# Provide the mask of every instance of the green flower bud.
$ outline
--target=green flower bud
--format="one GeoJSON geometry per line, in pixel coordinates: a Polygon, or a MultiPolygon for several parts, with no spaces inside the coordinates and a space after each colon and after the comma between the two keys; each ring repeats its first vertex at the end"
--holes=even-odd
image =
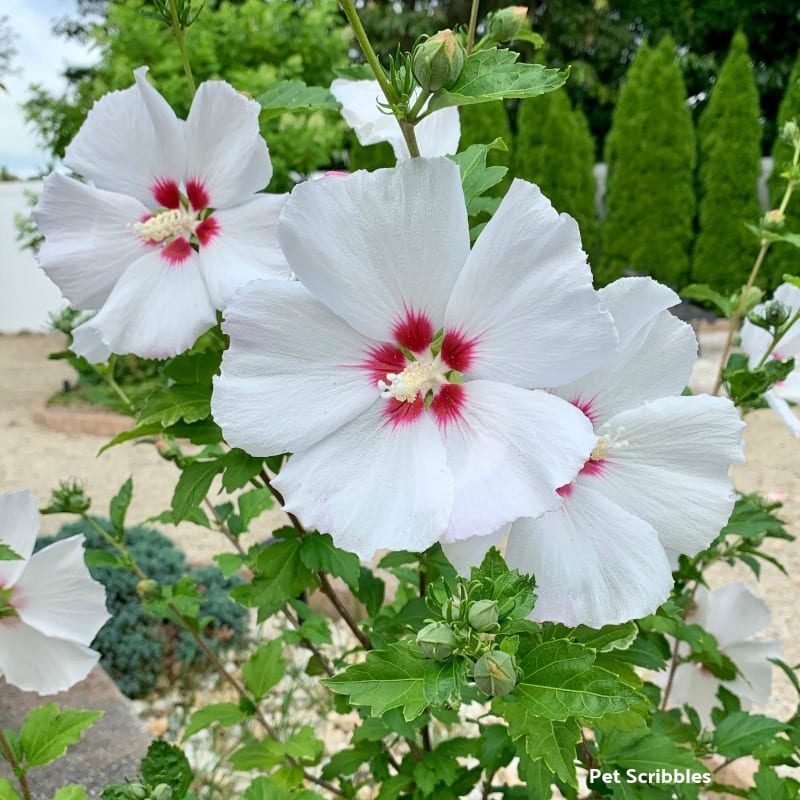
{"type": "Polygon", "coordinates": [[[142,601],[151,601],[160,597],[161,593],[161,588],[157,581],[150,579],[143,579],[137,584],[136,589],[137,594],[142,601]]]}
{"type": "Polygon", "coordinates": [[[167,784],[162,783],[156,786],[151,793],[151,800],[171,800],[173,793],[172,788],[167,784]]]}
{"type": "Polygon", "coordinates": [[[418,632],[416,640],[426,657],[436,660],[445,660],[453,654],[456,643],[456,637],[449,625],[443,622],[436,621],[427,625],[418,632]]]}
{"type": "Polygon", "coordinates": [[[497,42],[507,42],[513,40],[520,31],[526,22],[528,9],[527,7],[517,6],[511,6],[499,10],[489,15],[488,28],[488,34],[497,42]]]}
{"type": "Polygon", "coordinates": [[[81,484],[76,481],[62,481],[57,488],[52,491],[48,507],[42,513],[65,513],[81,515],[88,511],[92,501],[87,497],[81,484]]]}
{"type": "Polygon", "coordinates": [[[445,620],[449,622],[454,622],[460,620],[460,601],[456,598],[448,598],[442,605],[441,613],[445,620]]]}
{"type": "Polygon", "coordinates": [[[788,143],[793,146],[796,146],[800,140],[800,127],[794,119],[792,119],[785,123],[781,131],[781,137],[788,143]]]}
{"type": "Polygon", "coordinates": [[[485,632],[491,630],[497,625],[499,618],[499,609],[496,601],[484,599],[476,601],[470,605],[468,613],[468,622],[473,629],[480,632],[485,632]]]}
{"type": "Polygon", "coordinates": [[[148,794],[147,787],[138,783],[132,783],[125,787],[125,793],[133,800],[147,800],[148,794]]]}
{"type": "Polygon", "coordinates": [[[775,327],[779,326],[786,322],[790,314],[790,309],[779,301],[773,300],[766,305],[764,317],[769,325],[775,327]]]}
{"type": "Polygon", "coordinates": [[[513,657],[507,653],[499,650],[495,650],[485,654],[479,658],[474,667],[474,677],[477,687],[486,694],[492,696],[505,696],[515,688],[517,680],[517,673],[513,657]]]}
{"type": "Polygon", "coordinates": [[[455,84],[463,69],[466,58],[466,52],[463,46],[450,29],[446,29],[429,38],[415,47],[412,56],[412,68],[414,76],[422,89],[434,93],[440,90],[449,88],[455,84]]]}

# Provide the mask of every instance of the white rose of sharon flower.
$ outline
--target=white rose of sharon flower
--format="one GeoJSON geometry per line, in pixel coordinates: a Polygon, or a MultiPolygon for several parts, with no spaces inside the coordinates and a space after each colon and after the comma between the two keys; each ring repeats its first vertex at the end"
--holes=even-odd
{"type": "Polygon", "coordinates": [[[86,677],[99,658],[99,654],[88,647],[101,627],[109,618],[105,605],[105,589],[91,578],[83,558],[84,537],[80,535],[53,543],[32,555],[39,527],[38,509],[34,496],[28,491],[0,494],[0,540],[12,548],[23,560],[0,561],[0,672],[9,683],[23,690],[51,694],[66,690],[86,677]]]}
{"type": "MultiPolygon", "coordinates": [[[[354,80],[337,78],[331,84],[330,91],[342,106],[341,113],[347,123],[353,129],[361,145],[370,145],[386,141],[392,145],[398,164],[410,158],[409,151],[396,117],[385,109],[380,108],[379,103],[386,103],[386,98],[377,80],[354,80]]],[[[433,112],[415,126],[415,134],[421,156],[442,156],[457,153],[460,136],[460,120],[457,108],[453,106],[433,112]]],[[[411,98],[412,104],[419,94],[419,87],[411,98]]]]}
{"type": "MultiPolygon", "coordinates": [[[[796,323],[777,345],[777,349],[769,355],[769,359],[782,361],[794,357],[797,365],[784,380],[777,383],[765,395],[765,399],[795,437],[800,437],[800,420],[792,411],[787,401],[800,403],[800,370],[796,367],[800,361],[800,323],[796,323]]],[[[746,320],[742,328],[741,337],[741,347],[749,356],[750,367],[756,367],[772,344],[772,337],[768,331],[746,320]]],[[[785,282],[774,292],[773,299],[782,303],[794,314],[800,307],[800,288],[785,282]]],[[[755,313],[763,313],[766,307],[763,303],[754,309],[755,313]]]]}
{"type": "MultiPolygon", "coordinates": [[[[692,329],[665,310],[680,301],[672,290],[648,278],[623,278],[599,291],[604,306],[613,316],[620,338],[620,349],[609,364],[553,391],[582,411],[596,433],[595,446],[576,478],[558,490],[564,501],[562,508],[536,519],[520,519],[511,527],[506,552],[508,566],[536,576],[538,601],[531,617],[571,625],[584,624],[597,628],[650,614],[668,597],[672,584],[669,556],[677,553],[694,554],[709,544],[728,520],[735,499],[728,471],[730,463],[743,461],[741,438],[743,424],[730,400],[706,396],[679,396],[687,382],[698,347],[692,329]]],[[[505,530],[495,536],[443,545],[447,554],[460,571],[480,562],[489,545],[500,543],[505,530]]]]}
{"type": "MultiPolygon", "coordinates": [[[[715,636],[721,651],[731,659],[740,672],[734,680],[726,681],[719,679],[701,665],[691,662],[680,663],[676,669],[668,701],[670,707],[682,707],[685,703],[694,708],[705,726],[711,725],[711,709],[719,704],[716,694],[721,685],[741,698],[743,708],[748,709],[754,704],[765,706],[770,699],[772,680],[772,665],[768,659],[782,657],[782,647],[778,640],[751,639],[769,625],[771,617],[768,606],[742,583],[734,583],[710,592],[700,585],[694,597],[695,609],[687,618],[688,622],[698,624],[715,636]]],[[[688,650],[680,649],[680,655],[688,656],[688,650]]]]}
{"type": "Polygon", "coordinates": [[[259,456],[294,452],[274,482],[291,510],[307,526],[331,533],[338,546],[369,558],[377,548],[423,550],[444,536],[455,539],[488,533],[522,515],[535,517],[562,504],[556,489],[573,478],[596,442],[588,419],[570,403],[531,386],[561,386],[593,368],[615,348],[617,337],[609,315],[601,310],[574,219],[557,213],[536,186],[517,180],[471,251],[467,217],[458,166],[449,160],[421,158],[393,168],[310,182],[296,186],[280,218],[279,239],[299,283],[256,281],[237,293],[227,310],[224,329],[231,339],[212,396],[212,411],[229,444],[259,456]]]}
{"type": "Polygon", "coordinates": [[[135,70],[135,86],[107,94],[95,104],[65,155],[64,164],[87,181],[83,183],[54,172],[47,179],[33,217],[45,238],[38,256],[41,266],[75,308],[100,311],[74,331],[73,350],[93,362],[105,361],[112,352],[159,358],[170,357],[190,347],[198,336],[216,324],[216,315],[239,285],[255,278],[289,276],[289,271],[275,238],[276,221],[287,195],[258,194],[272,176],[271,160],[258,126],[259,106],[222,81],[209,81],[199,87],[186,121],[178,119],[169,104],[146,80],[146,66],[135,70]]]}

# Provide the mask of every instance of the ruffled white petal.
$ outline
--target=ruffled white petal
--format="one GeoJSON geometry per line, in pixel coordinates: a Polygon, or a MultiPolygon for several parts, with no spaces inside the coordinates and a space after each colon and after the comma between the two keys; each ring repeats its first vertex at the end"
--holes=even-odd
{"type": "Polygon", "coordinates": [[[764,396],[768,404],[795,437],[800,438],[800,421],[784,398],[774,390],[769,390],[764,396]]]}
{"type": "Polygon", "coordinates": [[[592,287],[592,277],[581,244],[577,223],[565,214],[559,215],[535,185],[516,179],[491,221],[482,232],[458,280],[447,308],[446,329],[460,331],[462,338],[475,342],[474,359],[468,371],[472,376],[505,382],[526,388],[561,386],[592,370],[608,359],[616,348],[617,338],[610,315],[601,309],[598,296],[592,287]]]}
{"type": "Polygon", "coordinates": [[[537,519],[520,519],[512,527],[506,552],[508,566],[535,576],[538,600],[532,614],[532,619],[561,622],[572,626],[582,624],[597,628],[641,617],[654,612],[669,595],[673,582],[668,560],[655,530],[644,521],[628,513],[589,487],[573,484],[562,508],[537,519]]]}
{"type": "Polygon", "coordinates": [[[691,397],[664,398],[616,415],[608,423],[607,433],[617,441],[600,470],[590,475],[581,475],[577,480],[594,488],[625,510],[651,524],[656,530],[664,547],[690,556],[709,544],[728,520],[734,501],[733,487],[728,474],[729,465],[743,461],[741,431],[744,425],[728,399],[699,395],[691,397]]]}
{"type": "Polygon", "coordinates": [[[37,253],[40,265],[74,307],[84,309],[96,309],[105,302],[115,283],[130,264],[152,250],[131,227],[148,214],[148,209],[135,198],[98,189],[55,172],[45,179],[41,196],[31,215],[46,239],[37,253]]]}
{"type": "Polygon", "coordinates": [[[199,87],[186,121],[185,134],[188,157],[186,180],[199,182],[209,195],[211,207],[222,208],[238,204],[254,193],[266,188],[272,176],[272,167],[266,143],[260,135],[259,122],[260,105],[237,91],[227,83],[220,81],[206,81],[199,87]]]}
{"type": "Polygon", "coordinates": [[[122,354],[131,353],[148,358],[167,358],[182,352],[192,345],[199,335],[215,325],[216,314],[199,270],[197,254],[193,253],[182,263],[175,265],[168,263],[158,250],[139,259],[125,271],[102,308],[94,317],[75,329],[72,350],[92,361],[107,348],[110,352],[122,354]]]}
{"type": "Polygon", "coordinates": [[[465,398],[460,420],[447,424],[444,437],[448,460],[455,482],[455,502],[452,517],[443,540],[451,541],[486,535],[522,516],[535,517],[559,507],[562,501],[555,490],[571,481],[586,461],[596,441],[591,425],[584,415],[569,403],[543,391],[529,391],[510,385],[486,381],[470,381],[463,385],[465,398]]]}
{"type": "Polygon", "coordinates": [[[752,593],[744,583],[736,582],[710,592],[700,585],[695,593],[693,610],[691,614],[691,621],[696,622],[705,628],[715,636],[722,647],[745,640],[767,627],[771,620],[771,614],[767,605],[763,600],[752,593]]]}
{"type": "Polygon", "coordinates": [[[105,343],[101,337],[101,331],[91,325],[91,319],[72,330],[73,342],[70,348],[74,353],[83,357],[91,364],[105,364],[112,354],[111,347],[105,343]]]}
{"type": "Polygon", "coordinates": [[[128,89],[109,93],[96,102],[78,133],[66,150],[64,162],[67,167],[91,181],[99,188],[130,195],[152,208],[154,187],[159,181],[170,180],[179,184],[185,172],[186,158],[182,123],[161,95],[146,80],[147,66],[134,71],[136,84],[128,89]]]}
{"type": "Polygon", "coordinates": [[[376,80],[354,80],[337,78],[331,84],[330,91],[341,105],[341,113],[346,122],[355,132],[359,142],[363,145],[370,145],[385,141],[393,143],[404,138],[394,115],[379,107],[378,103],[386,103],[386,98],[376,80]]]}
{"type": "Polygon", "coordinates": [[[215,212],[213,216],[219,226],[218,233],[206,244],[200,247],[199,263],[213,306],[218,309],[224,308],[236,290],[250,281],[262,278],[289,278],[290,271],[277,240],[277,226],[279,214],[289,195],[258,194],[244,204],[215,212]]]}
{"type": "Polygon", "coordinates": [[[396,168],[367,172],[361,171],[347,177],[331,177],[304,183],[294,189],[283,211],[279,225],[279,240],[292,270],[313,294],[362,334],[381,341],[393,341],[393,331],[411,312],[426,314],[435,329],[440,327],[449,295],[469,251],[468,224],[458,166],[446,159],[414,159],[396,168]]]}
{"type": "Polygon", "coordinates": [[[33,551],[40,526],[37,501],[32,493],[27,490],[0,494],[0,542],[10,546],[23,560],[0,561],[0,588],[7,588],[14,585],[25,568],[26,563],[33,551]]]}
{"type": "Polygon", "coordinates": [[[362,559],[369,560],[377,549],[422,551],[438,540],[446,527],[453,505],[453,479],[447,466],[445,451],[436,425],[428,414],[424,414],[412,423],[395,427],[387,423],[379,403],[309,449],[292,456],[273,482],[286,500],[285,510],[295,513],[305,526],[331,533],[338,547],[357,553],[362,559]]]}
{"type": "Polygon", "coordinates": [[[615,282],[599,292],[604,305],[612,314],[620,337],[619,350],[606,365],[555,391],[556,393],[579,406],[592,420],[596,427],[604,423],[616,414],[662,397],[681,394],[689,377],[697,352],[697,340],[691,328],[664,309],[678,300],[673,291],[647,278],[627,278],[615,282]]]}
{"type": "Polygon", "coordinates": [[[370,342],[354,331],[315,298],[298,282],[259,281],[250,284],[235,295],[226,311],[223,329],[230,337],[230,346],[223,356],[221,375],[216,379],[212,400],[212,413],[230,445],[261,456],[304,450],[333,432],[378,401],[384,402],[368,371],[355,365],[363,363],[370,342]]]}
{"type": "Polygon", "coordinates": [[[777,640],[756,640],[728,645],[725,651],[742,673],[733,681],[723,683],[729,690],[761,706],[766,705],[770,698],[772,686],[772,675],[773,667],[769,660],[771,658],[781,658],[783,654],[781,643],[777,640]]]}
{"type": "MultiPolygon", "coordinates": [[[[460,119],[457,107],[453,106],[436,111],[422,120],[415,128],[415,132],[420,155],[430,157],[455,154],[458,150],[460,135],[460,119]]],[[[402,143],[406,158],[410,157],[404,139],[402,143]]]]}
{"type": "Polygon", "coordinates": [[[79,644],[90,645],[101,626],[109,619],[105,603],[105,591],[102,585],[92,579],[84,562],[83,550],[84,536],[75,536],[54,543],[33,555],[15,586],[14,605],[23,622],[47,636],[73,641],[79,644]]]}
{"type": "Polygon", "coordinates": [[[491,547],[502,549],[509,532],[511,526],[505,525],[498,530],[485,536],[477,536],[466,539],[450,542],[442,542],[441,545],[444,552],[450,562],[460,575],[464,577],[470,577],[471,568],[480,566],[486,554],[491,547]]]}
{"type": "Polygon", "coordinates": [[[18,618],[7,618],[0,621],[0,671],[9,683],[24,691],[34,691],[43,695],[54,694],[68,689],[85,678],[99,659],[99,653],[75,642],[49,637],[27,625],[18,618]]]}

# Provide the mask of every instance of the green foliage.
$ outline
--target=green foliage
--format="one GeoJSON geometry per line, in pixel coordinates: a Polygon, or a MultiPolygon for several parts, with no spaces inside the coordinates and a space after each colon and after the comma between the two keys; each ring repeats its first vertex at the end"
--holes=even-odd
{"type": "Polygon", "coordinates": [[[598,278],[604,284],[624,274],[648,274],[667,285],[680,286],[687,281],[695,204],[694,185],[695,137],[680,70],[675,60],[675,46],[671,37],[665,37],[655,49],[642,45],[630,69],[613,116],[612,129],[606,141],[606,160],[608,167],[606,202],[606,218],[602,227],[603,260],[598,278]]]}
{"type": "Polygon", "coordinates": [[[756,192],[760,170],[760,147],[761,131],[757,89],[744,34],[738,32],[733,40],[726,60],[711,93],[710,100],[698,123],[699,232],[694,247],[691,277],[693,281],[707,283],[714,289],[725,292],[734,291],[746,282],[760,245],[745,226],[745,222],[755,222],[761,214],[756,192]]]}
{"type": "MultiPolygon", "coordinates": [[[[466,151],[471,145],[481,144],[488,145],[500,137],[508,150],[494,149],[487,155],[486,166],[508,168],[511,158],[512,134],[507,114],[503,100],[463,107],[459,110],[461,126],[461,133],[459,151],[466,151]]],[[[506,173],[505,177],[488,193],[493,196],[503,196],[509,187],[512,179],[510,174],[506,173]]]]}
{"type": "Polygon", "coordinates": [[[741,354],[732,354],[722,373],[724,386],[728,395],[738,406],[744,410],[760,407],[763,403],[763,396],[776,382],[784,380],[794,369],[795,362],[793,358],[786,361],[780,361],[776,359],[768,360],[762,367],[750,368],[747,355],[741,354]]]}
{"type": "MultiPolygon", "coordinates": [[[[794,247],[781,243],[773,245],[768,253],[761,271],[761,281],[767,288],[775,290],[783,281],[782,276],[786,273],[794,275],[800,274],[800,254],[794,247]]],[[[768,185],[771,204],[772,208],[778,208],[786,191],[787,181],[783,174],[792,163],[793,147],[779,136],[775,140],[772,151],[773,169],[768,185]]],[[[788,122],[794,119],[800,124],[800,53],[798,53],[787,82],[784,94],[777,114],[777,127],[779,131],[788,122]]],[[[800,202],[795,194],[785,211],[785,232],[800,233],[800,202]]]]}
{"type": "Polygon", "coordinates": [[[141,776],[146,783],[153,787],[165,784],[172,790],[171,800],[182,800],[187,794],[192,777],[192,772],[188,761],[181,749],[161,740],[154,740],[149,746],[145,757],[142,761],[140,767],[141,776]]]}
{"type": "Polygon", "coordinates": [[[579,225],[584,248],[592,259],[598,252],[598,227],[595,203],[596,183],[593,172],[595,160],[595,145],[585,116],[579,108],[573,109],[565,89],[559,89],[541,97],[521,101],[517,116],[517,132],[514,144],[514,159],[512,169],[514,175],[537,184],[559,212],[564,212],[574,217],[579,225]]]}
{"type": "MultiPolygon", "coordinates": [[[[175,668],[174,659],[188,664],[199,656],[196,644],[186,633],[181,633],[171,624],[163,624],[141,607],[137,592],[138,577],[130,571],[106,566],[90,566],[91,575],[105,586],[107,608],[112,617],[99,631],[93,645],[101,654],[101,664],[125,694],[132,697],[143,696],[153,690],[160,675],[175,668]]],[[[154,529],[138,527],[125,530],[124,542],[135,561],[147,575],[161,585],[173,584],[188,571],[201,593],[200,617],[209,618],[203,629],[208,643],[214,648],[242,646],[246,629],[246,612],[228,599],[227,592],[242,581],[235,577],[225,579],[217,567],[210,566],[188,569],[184,554],[168,539],[154,529]]],[[[87,548],[111,554],[111,546],[87,523],[81,521],[63,526],[53,541],[81,533],[87,537],[87,548]]],[[[113,535],[114,529],[110,522],[100,519],[99,523],[113,535]]],[[[53,540],[40,539],[37,546],[41,547],[53,540]]]]}
{"type": "Polygon", "coordinates": [[[67,709],[62,710],[56,704],[52,703],[34,709],[26,716],[19,735],[19,742],[23,754],[25,768],[45,766],[64,754],[69,746],[78,742],[85,731],[89,728],[103,715],[104,711],[83,711],[67,709]]]}
{"type": "MultiPolygon", "coordinates": [[[[333,0],[310,3],[265,3],[258,0],[209,3],[186,34],[186,42],[196,82],[223,77],[238,89],[259,97],[281,80],[301,81],[319,87],[328,87],[334,75],[334,68],[347,63],[348,36],[333,0]]],[[[93,101],[109,90],[131,86],[133,69],[145,63],[150,66],[149,76],[182,118],[188,112],[190,97],[177,48],[166,25],[141,13],[137,3],[108,3],[105,24],[93,27],[85,33],[100,53],[97,67],[81,72],[68,95],[56,96],[39,86],[25,105],[26,114],[53,155],[60,157],[78,129],[93,101]]],[[[331,162],[331,153],[341,146],[343,126],[330,101],[317,96],[310,113],[267,114],[262,120],[262,132],[269,146],[275,173],[269,189],[285,192],[293,183],[290,173],[306,174],[331,162]]],[[[294,94],[283,98],[281,108],[294,110],[309,105],[294,94]]],[[[272,109],[276,99],[267,95],[272,109]]]]}
{"type": "Polygon", "coordinates": [[[359,143],[354,133],[348,133],[349,170],[354,171],[364,169],[370,171],[395,166],[396,160],[391,145],[387,142],[381,142],[374,145],[363,146],[359,143]]]}

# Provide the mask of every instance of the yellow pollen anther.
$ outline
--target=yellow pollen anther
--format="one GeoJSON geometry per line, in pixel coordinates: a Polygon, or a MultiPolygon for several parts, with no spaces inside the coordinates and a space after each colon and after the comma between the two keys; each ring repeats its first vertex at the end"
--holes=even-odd
{"type": "Polygon", "coordinates": [[[197,223],[196,215],[187,209],[170,209],[158,213],[143,222],[133,225],[134,229],[144,238],[154,242],[161,242],[168,238],[185,236],[190,237],[194,233],[197,223]]]}
{"type": "Polygon", "coordinates": [[[599,436],[590,456],[590,460],[595,461],[601,460],[607,457],[609,449],[608,442],[608,438],[605,436],[599,436]]]}
{"type": "Polygon", "coordinates": [[[378,387],[381,391],[381,396],[387,398],[394,398],[402,402],[415,402],[420,392],[424,394],[440,385],[445,380],[441,371],[443,367],[438,359],[436,360],[419,360],[409,363],[400,374],[390,373],[386,375],[387,381],[378,380],[378,387]]]}

